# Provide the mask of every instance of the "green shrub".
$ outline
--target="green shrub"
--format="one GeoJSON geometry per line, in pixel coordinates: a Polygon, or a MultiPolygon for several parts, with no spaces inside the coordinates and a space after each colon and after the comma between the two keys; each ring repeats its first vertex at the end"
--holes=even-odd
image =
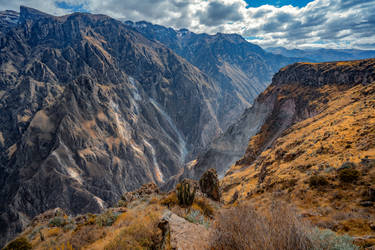
{"type": "Polygon", "coordinates": [[[197,210],[193,210],[186,216],[186,220],[187,220],[192,223],[199,224],[203,225],[204,226],[208,229],[208,228],[210,224],[208,220],[206,220],[204,216],[197,210]]]}
{"type": "Polygon", "coordinates": [[[65,218],[61,216],[59,216],[52,218],[49,222],[49,226],[52,227],[63,227],[67,224],[69,223],[65,220],[65,218]]]}
{"type": "Polygon", "coordinates": [[[116,220],[119,214],[115,213],[111,211],[106,211],[105,213],[101,214],[96,217],[96,223],[97,225],[102,227],[105,226],[112,226],[113,224],[116,220]]]}
{"type": "Polygon", "coordinates": [[[26,238],[22,237],[20,238],[18,238],[9,243],[3,250],[27,250],[32,249],[32,245],[28,242],[26,238]]]}
{"type": "Polygon", "coordinates": [[[309,182],[309,186],[314,188],[322,186],[325,186],[329,184],[328,180],[324,176],[320,175],[314,175],[310,177],[309,182]]]}
{"type": "Polygon", "coordinates": [[[356,250],[360,248],[358,247],[353,244],[353,238],[347,235],[338,235],[329,229],[321,230],[317,228],[311,233],[311,238],[314,243],[314,249],[335,250],[356,250]]]}
{"type": "Polygon", "coordinates": [[[359,176],[360,176],[360,172],[358,170],[349,168],[346,168],[339,171],[339,178],[342,182],[351,183],[352,183],[358,180],[359,176]]]}

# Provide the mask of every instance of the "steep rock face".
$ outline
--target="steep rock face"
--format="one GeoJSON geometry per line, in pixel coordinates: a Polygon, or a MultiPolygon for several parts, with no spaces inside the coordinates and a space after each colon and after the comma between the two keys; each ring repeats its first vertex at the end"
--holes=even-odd
{"type": "Polygon", "coordinates": [[[19,13],[10,10],[6,10],[4,11],[0,11],[0,32],[6,32],[8,29],[17,25],[19,18],[19,13]]]}
{"type": "Polygon", "coordinates": [[[315,64],[299,63],[291,65],[280,70],[274,77],[271,85],[257,98],[253,107],[245,112],[239,122],[230,127],[223,135],[213,141],[208,148],[206,152],[198,156],[197,160],[191,163],[185,170],[184,175],[197,179],[205,171],[210,168],[216,168],[221,176],[238,160],[237,164],[241,166],[250,164],[266,149],[294,123],[316,115],[321,112],[325,107],[320,104],[328,102],[328,93],[321,90],[324,86],[332,84],[342,90],[347,89],[357,84],[367,84],[375,82],[374,59],[357,61],[315,64]]]}
{"type": "Polygon", "coordinates": [[[0,186],[0,211],[1,245],[26,225],[31,217],[51,208],[60,207],[70,213],[96,212],[116,202],[123,193],[151,181],[161,184],[171,176],[176,175],[184,162],[193,156],[192,148],[198,149],[206,146],[214,136],[220,132],[224,122],[217,118],[218,107],[217,98],[221,95],[220,91],[207,76],[166,47],[151,41],[115,20],[103,15],[78,14],[56,17],[22,6],[19,23],[0,35],[0,121],[0,186]]]}
{"type": "Polygon", "coordinates": [[[219,33],[215,35],[201,34],[196,34],[186,29],[176,30],[158,25],[154,25],[147,22],[140,22],[134,23],[128,20],[125,24],[135,29],[150,39],[161,42],[214,79],[223,92],[222,100],[220,100],[220,107],[219,118],[225,121],[226,128],[239,118],[245,109],[251,106],[255,98],[267,87],[271,80],[273,74],[282,67],[300,60],[297,58],[290,58],[265,52],[263,49],[256,45],[248,42],[242,37],[236,34],[225,34],[219,33]]]}

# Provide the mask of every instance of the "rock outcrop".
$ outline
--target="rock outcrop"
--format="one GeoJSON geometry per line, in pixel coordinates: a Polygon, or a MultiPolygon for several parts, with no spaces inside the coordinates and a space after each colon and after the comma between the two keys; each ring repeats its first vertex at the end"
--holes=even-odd
{"type": "Polygon", "coordinates": [[[164,235],[169,235],[169,237],[165,237],[164,240],[167,241],[169,240],[169,244],[167,243],[172,249],[183,250],[209,249],[209,232],[204,226],[197,224],[192,223],[178,216],[170,211],[166,211],[159,225],[162,230],[164,235]]]}
{"type": "Polygon", "coordinates": [[[205,194],[210,198],[216,201],[220,201],[221,197],[221,190],[219,180],[215,169],[208,169],[202,176],[199,181],[199,184],[201,192],[205,194]]]}

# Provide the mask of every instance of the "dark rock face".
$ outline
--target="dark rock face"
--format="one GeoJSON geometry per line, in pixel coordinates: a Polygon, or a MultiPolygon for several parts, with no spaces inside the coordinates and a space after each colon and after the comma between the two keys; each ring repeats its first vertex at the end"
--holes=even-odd
{"type": "Polygon", "coordinates": [[[125,24],[141,33],[148,38],[154,40],[158,41],[165,45],[187,60],[209,76],[214,79],[220,89],[225,93],[220,101],[220,111],[218,115],[219,119],[225,120],[225,129],[238,119],[246,108],[250,107],[254,100],[268,85],[271,81],[272,76],[282,67],[295,62],[300,61],[300,59],[286,57],[265,52],[262,48],[254,44],[247,42],[242,36],[235,34],[223,34],[219,33],[215,35],[201,34],[196,34],[186,29],[176,30],[158,25],[154,25],[147,22],[140,22],[134,23],[128,20],[125,24]]]}
{"type": "Polygon", "coordinates": [[[215,169],[208,169],[202,176],[199,181],[200,188],[201,192],[205,194],[210,198],[216,201],[220,201],[221,197],[221,193],[219,181],[217,174],[215,169]]]}
{"type": "Polygon", "coordinates": [[[59,207],[68,213],[98,212],[107,206],[116,203],[124,192],[134,190],[144,183],[154,182],[160,185],[179,172],[185,161],[194,157],[193,148],[197,150],[204,148],[225,126],[225,120],[218,118],[219,101],[223,93],[209,77],[161,44],[153,42],[118,21],[102,15],[78,14],[56,17],[22,6],[18,22],[0,31],[0,186],[0,246],[20,231],[33,217],[46,210],[59,207]]]}
{"type": "Polygon", "coordinates": [[[293,84],[297,83],[306,86],[314,86],[319,87],[327,84],[348,85],[364,84],[365,85],[375,81],[375,74],[373,60],[363,60],[361,61],[353,61],[353,63],[320,63],[318,64],[298,63],[291,65],[286,68],[279,71],[273,78],[273,83],[278,85],[287,84],[293,84]],[[333,68],[332,65],[336,65],[333,68]]]}
{"type": "Polygon", "coordinates": [[[2,32],[6,32],[11,28],[17,25],[19,18],[19,13],[9,10],[5,10],[7,11],[0,11],[0,33],[2,32]]]}

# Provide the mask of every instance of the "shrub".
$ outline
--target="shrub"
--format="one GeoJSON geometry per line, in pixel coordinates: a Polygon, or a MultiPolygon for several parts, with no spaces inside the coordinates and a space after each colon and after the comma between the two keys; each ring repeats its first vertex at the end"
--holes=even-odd
{"type": "Polygon", "coordinates": [[[196,198],[194,202],[200,209],[203,213],[205,216],[212,217],[214,214],[214,209],[206,199],[202,198],[196,198]]]}
{"type": "Polygon", "coordinates": [[[22,237],[20,238],[18,238],[9,243],[3,250],[27,250],[32,249],[32,245],[28,242],[26,238],[22,237]]]}
{"type": "Polygon", "coordinates": [[[52,227],[64,227],[67,223],[68,225],[68,223],[63,216],[59,216],[52,218],[49,222],[49,226],[52,227]]]}
{"type": "Polygon", "coordinates": [[[111,211],[106,211],[105,213],[101,214],[96,217],[96,223],[97,225],[102,227],[105,226],[109,226],[113,225],[113,224],[116,220],[119,214],[115,213],[111,211]]]}
{"type": "Polygon", "coordinates": [[[72,245],[73,249],[82,249],[83,247],[88,245],[105,237],[106,235],[105,231],[101,228],[95,225],[88,225],[84,226],[78,226],[74,232],[73,232],[71,237],[70,242],[72,245]]]}
{"type": "Polygon", "coordinates": [[[162,209],[155,205],[153,205],[146,209],[129,211],[126,218],[121,225],[121,232],[103,249],[110,250],[135,249],[160,249],[154,246],[157,246],[160,240],[162,232],[158,227],[158,223],[160,222],[160,213],[162,209]]]}
{"type": "Polygon", "coordinates": [[[127,207],[128,203],[128,202],[122,199],[120,199],[117,204],[117,207],[127,207]]]}
{"type": "Polygon", "coordinates": [[[166,206],[169,208],[170,208],[178,204],[178,200],[175,192],[173,192],[169,194],[165,197],[161,199],[160,203],[161,205],[166,206]]]}
{"type": "Polygon", "coordinates": [[[203,225],[204,226],[208,229],[208,228],[210,224],[208,220],[206,220],[204,216],[197,210],[193,210],[186,216],[186,220],[187,220],[192,223],[199,224],[203,225]]]}
{"type": "Polygon", "coordinates": [[[340,181],[347,183],[352,183],[358,180],[360,174],[358,170],[349,168],[346,168],[339,171],[339,177],[340,181]]]}
{"type": "Polygon", "coordinates": [[[360,248],[356,246],[353,243],[353,238],[347,235],[338,235],[332,231],[328,229],[322,230],[315,228],[315,229],[312,233],[312,239],[315,244],[315,249],[339,250],[356,250],[360,248]]]}
{"type": "Polygon", "coordinates": [[[212,249],[233,249],[256,250],[260,249],[275,250],[281,249],[286,250],[303,249],[348,250],[354,250],[359,249],[353,244],[353,240],[348,236],[340,236],[329,230],[320,230],[311,226],[308,222],[304,220],[290,207],[286,203],[280,202],[274,202],[269,210],[260,212],[250,205],[242,204],[236,207],[224,210],[218,215],[214,228],[211,234],[210,243],[212,249]]]}
{"type": "Polygon", "coordinates": [[[322,186],[325,186],[329,184],[328,180],[323,176],[321,175],[314,175],[310,177],[309,182],[309,186],[314,188],[322,186]]]}
{"type": "Polygon", "coordinates": [[[217,217],[213,232],[211,235],[211,247],[214,249],[268,249],[272,250],[281,249],[311,249],[313,244],[309,237],[308,229],[304,221],[296,215],[296,213],[283,203],[274,203],[271,208],[268,215],[257,212],[253,206],[241,204],[236,207],[222,211],[217,217]]]}

